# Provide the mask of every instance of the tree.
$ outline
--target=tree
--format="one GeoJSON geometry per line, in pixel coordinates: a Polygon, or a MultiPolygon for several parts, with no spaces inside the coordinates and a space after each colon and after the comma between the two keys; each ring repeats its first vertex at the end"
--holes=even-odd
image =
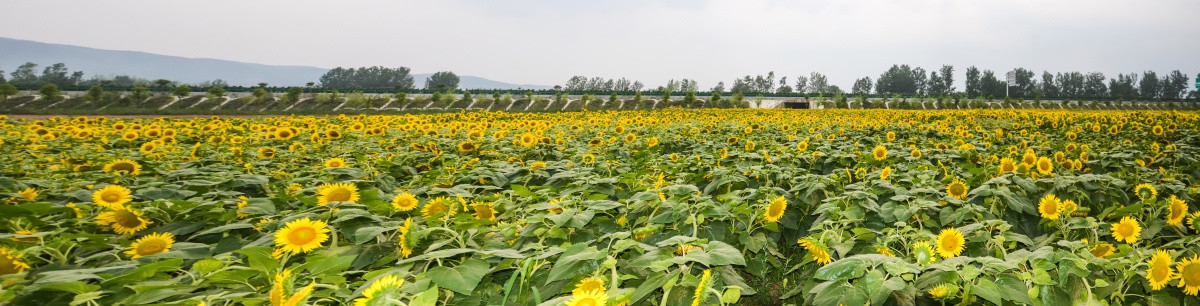
{"type": "Polygon", "coordinates": [[[792,86],[787,82],[787,77],[785,76],[780,78],[779,87],[776,91],[776,93],[783,94],[790,94],[794,91],[793,90],[792,86]]]}
{"type": "Polygon", "coordinates": [[[185,85],[180,85],[173,88],[172,93],[173,95],[178,97],[178,98],[182,99],[190,95],[191,89],[189,85],[183,84],[185,85]]]}
{"type": "Polygon", "coordinates": [[[968,97],[975,97],[980,95],[983,91],[981,87],[980,78],[981,80],[979,69],[974,66],[972,66],[967,69],[966,74],[966,86],[965,90],[968,97]]]}
{"type": "Polygon", "coordinates": [[[947,95],[953,93],[956,89],[953,83],[953,65],[943,65],[941,69],[941,78],[942,88],[944,91],[939,95],[947,95]]]}
{"type": "Polygon", "coordinates": [[[984,70],[979,82],[982,90],[981,94],[991,97],[1004,97],[1006,94],[1006,83],[999,80],[991,70],[984,70]]]}
{"type": "Polygon", "coordinates": [[[347,68],[337,67],[326,72],[319,80],[322,87],[343,89],[354,88],[369,88],[380,89],[385,88],[403,90],[409,90],[414,88],[414,80],[410,73],[410,69],[406,67],[388,68],[380,66],[373,66],[371,67],[347,68]]]}
{"type": "Polygon", "coordinates": [[[452,72],[448,71],[436,72],[427,79],[425,85],[425,89],[440,90],[449,90],[458,89],[460,78],[452,72]]]}
{"type": "Polygon", "coordinates": [[[683,101],[684,107],[698,107],[697,103],[696,92],[694,91],[687,91],[687,93],[686,93],[683,101]]]}
{"type": "Polygon", "coordinates": [[[1120,100],[1132,99],[1138,97],[1138,89],[1135,84],[1137,77],[1136,73],[1132,73],[1130,74],[1118,74],[1117,77],[1109,80],[1109,95],[1113,98],[1120,100]]]}
{"type": "Polygon", "coordinates": [[[1049,98],[1056,98],[1060,96],[1061,92],[1055,81],[1054,75],[1046,71],[1044,71],[1042,75],[1042,80],[1039,84],[1040,86],[1041,96],[1049,98]]]}
{"type": "Polygon", "coordinates": [[[210,98],[215,99],[225,96],[226,92],[225,88],[223,87],[214,85],[208,88],[207,92],[210,97],[210,98]]]}
{"type": "Polygon", "coordinates": [[[872,80],[868,77],[864,77],[857,80],[854,84],[852,88],[852,93],[859,95],[869,94],[871,90],[872,86],[872,80]]]}
{"type": "Polygon", "coordinates": [[[267,100],[270,93],[269,93],[261,86],[254,88],[251,93],[252,96],[255,97],[255,101],[260,102],[266,101],[267,100]]]}
{"type": "Polygon", "coordinates": [[[1035,73],[1029,70],[1022,68],[1017,68],[1014,70],[1015,78],[1015,84],[1011,84],[1012,88],[1011,87],[1012,92],[1011,96],[1020,97],[1030,97],[1034,96],[1036,89],[1036,85],[1033,79],[1035,73]]]}
{"type": "Polygon", "coordinates": [[[35,70],[38,65],[31,62],[27,62],[27,63],[20,65],[16,70],[11,73],[11,82],[15,84],[32,84],[37,83],[39,79],[35,72],[35,70]]]}
{"type": "Polygon", "coordinates": [[[1092,98],[1104,98],[1108,96],[1108,88],[1105,84],[1105,77],[1103,73],[1097,72],[1091,72],[1086,77],[1083,92],[1083,97],[1092,98]]]}
{"type": "MultiPolygon", "coordinates": [[[[875,89],[877,93],[886,95],[891,94],[913,95],[917,94],[917,82],[914,77],[916,73],[907,65],[894,65],[883,73],[880,76],[876,81],[875,89]]],[[[923,70],[919,72],[923,77],[924,73],[923,70]]]]}
{"type": "Polygon", "coordinates": [[[911,77],[915,86],[915,90],[914,93],[919,96],[924,96],[928,90],[928,81],[927,76],[924,69],[919,67],[914,67],[911,71],[911,77]]]}
{"type": "Polygon", "coordinates": [[[3,83],[0,86],[0,102],[5,102],[9,96],[16,95],[19,91],[13,84],[3,83]]]}
{"type": "Polygon", "coordinates": [[[718,82],[718,84],[710,90],[717,93],[726,91],[725,90],[725,85],[722,80],[722,82],[718,82]]]}
{"type": "Polygon", "coordinates": [[[57,85],[51,83],[43,85],[39,91],[44,100],[55,100],[59,98],[61,94],[57,85]]]}
{"type": "Polygon", "coordinates": [[[155,88],[156,87],[159,91],[166,92],[168,89],[172,82],[170,80],[164,79],[158,79],[154,81],[155,88]]]}
{"type": "Polygon", "coordinates": [[[1145,71],[1142,76],[1139,86],[1139,90],[1142,99],[1152,99],[1160,97],[1161,89],[1156,73],[1153,71],[1145,71]]]}
{"type": "Polygon", "coordinates": [[[1182,99],[1187,90],[1188,83],[1188,79],[1187,75],[1182,73],[1178,70],[1174,70],[1169,75],[1165,76],[1161,82],[1162,86],[1162,98],[1167,99],[1182,99]]]}
{"type": "Polygon", "coordinates": [[[809,88],[808,87],[808,77],[804,76],[797,76],[796,79],[796,84],[794,90],[798,92],[803,93],[810,92],[809,88]]]}
{"type": "Polygon", "coordinates": [[[99,102],[100,98],[105,93],[102,87],[98,85],[93,85],[88,90],[85,95],[88,99],[90,101],[94,103],[99,102]]]}
{"type": "Polygon", "coordinates": [[[284,94],[283,99],[285,103],[290,103],[299,102],[300,98],[303,93],[303,88],[299,87],[290,87],[288,91],[284,94]]]}
{"type": "Polygon", "coordinates": [[[2,70],[0,70],[0,83],[7,83],[7,81],[4,75],[6,73],[2,70]]]}
{"type": "Polygon", "coordinates": [[[812,72],[807,80],[808,84],[805,92],[824,93],[832,93],[833,91],[829,85],[826,76],[817,72],[812,72]]]}
{"type": "Polygon", "coordinates": [[[720,91],[716,91],[714,90],[708,102],[708,107],[718,107],[722,99],[722,97],[720,91]]]}
{"type": "Polygon", "coordinates": [[[136,103],[140,103],[149,97],[149,92],[147,88],[142,86],[136,86],[131,88],[130,93],[130,99],[136,103]]]}

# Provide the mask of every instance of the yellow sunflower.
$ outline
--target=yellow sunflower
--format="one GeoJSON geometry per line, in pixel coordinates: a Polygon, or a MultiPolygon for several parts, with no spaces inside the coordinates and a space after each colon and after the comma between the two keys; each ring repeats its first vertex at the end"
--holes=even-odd
{"type": "Polygon", "coordinates": [[[264,147],[257,149],[258,158],[265,158],[269,159],[274,157],[276,153],[276,149],[269,147],[264,147]]]}
{"type": "Polygon", "coordinates": [[[1181,260],[1177,267],[1177,279],[1179,279],[1178,287],[1183,288],[1183,290],[1186,294],[1194,296],[1200,295],[1200,256],[1193,255],[1191,258],[1181,260]]]}
{"type": "Polygon", "coordinates": [[[1062,203],[1062,209],[1063,213],[1068,214],[1070,214],[1074,212],[1078,209],[1078,204],[1072,200],[1063,200],[1062,203]]]}
{"type": "Polygon", "coordinates": [[[1200,211],[1193,213],[1187,218],[1188,220],[1187,224],[1188,224],[1189,229],[1190,228],[1194,231],[1200,233],[1200,211]]]}
{"type": "Polygon", "coordinates": [[[108,185],[103,188],[93,192],[92,197],[94,203],[99,206],[111,209],[118,206],[131,201],[131,191],[126,187],[115,185],[108,185]]]}
{"type": "Polygon", "coordinates": [[[1188,215],[1188,205],[1182,200],[1173,195],[1168,198],[1169,212],[1167,219],[1167,223],[1170,225],[1178,225],[1182,224],[1184,217],[1188,215]]]}
{"type": "Polygon", "coordinates": [[[325,168],[343,168],[347,167],[347,165],[344,159],[340,158],[332,158],[327,160],[323,163],[325,168]]]}
{"type": "Polygon", "coordinates": [[[322,243],[329,239],[329,234],[330,230],[328,226],[325,222],[318,220],[311,220],[308,218],[304,218],[285,223],[284,227],[278,230],[275,234],[274,241],[276,246],[283,251],[295,254],[306,253],[320,247],[322,243]]]}
{"type": "Polygon", "coordinates": [[[1052,173],[1053,169],[1053,163],[1051,159],[1046,157],[1041,157],[1037,159],[1036,166],[1038,172],[1043,175],[1048,175],[1052,173]]]}
{"type": "Polygon", "coordinates": [[[411,218],[406,218],[404,224],[399,227],[399,238],[398,244],[402,258],[408,258],[412,254],[414,245],[410,245],[410,238],[409,234],[412,229],[413,223],[411,218]]]}
{"type": "Polygon", "coordinates": [[[1151,258],[1148,263],[1149,264],[1148,269],[1146,272],[1146,277],[1150,284],[1153,290],[1158,290],[1165,286],[1174,276],[1171,267],[1173,260],[1169,254],[1163,250],[1158,250],[1151,258]]]}
{"type": "Polygon", "coordinates": [[[570,300],[565,302],[565,306],[605,306],[609,298],[606,292],[598,290],[591,290],[593,291],[579,292],[573,292],[570,300]]]}
{"type": "Polygon", "coordinates": [[[109,211],[97,215],[95,219],[97,224],[103,226],[107,226],[111,225],[113,231],[120,234],[133,234],[148,227],[152,222],[142,218],[142,212],[127,207],[123,205],[117,205],[109,211]]]}
{"type": "Polygon", "coordinates": [[[531,171],[537,171],[542,169],[546,167],[548,165],[543,161],[535,161],[531,163],[530,162],[529,169],[531,171]]]}
{"type": "Polygon", "coordinates": [[[880,145],[877,145],[873,150],[872,154],[875,160],[877,160],[877,161],[886,159],[888,154],[888,150],[884,146],[880,145]]]}
{"type": "Polygon", "coordinates": [[[948,228],[941,231],[937,237],[937,251],[942,258],[949,258],[957,256],[961,254],[964,248],[965,242],[962,232],[954,228],[948,228]]]}
{"type": "Polygon", "coordinates": [[[784,196],[780,196],[773,199],[768,205],[764,213],[764,216],[767,222],[777,222],[783,215],[786,210],[787,206],[787,202],[784,196]]]}
{"type": "Polygon", "coordinates": [[[394,208],[401,211],[411,211],[417,206],[419,202],[413,194],[405,192],[400,194],[393,198],[391,203],[394,208]]]}
{"type": "Polygon", "coordinates": [[[539,137],[531,133],[523,133],[518,140],[518,143],[522,146],[527,147],[535,145],[539,141],[539,137]]]}
{"type": "Polygon", "coordinates": [[[1054,194],[1047,194],[1039,201],[1038,210],[1043,218],[1051,220],[1057,220],[1059,217],[1062,210],[1062,203],[1054,194]]]}
{"type": "Polygon", "coordinates": [[[39,193],[36,189],[32,188],[27,188],[18,192],[18,196],[19,194],[23,200],[27,201],[31,201],[35,199],[39,194],[39,193]]]}
{"type": "Polygon", "coordinates": [[[921,241],[914,244],[911,252],[917,264],[924,266],[936,262],[938,258],[936,252],[929,243],[925,241],[921,241]]]}
{"type": "Polygon", "coordinates": [[[949,295],[953,293],[952,291],[956,291],[956,289],[953,285],[947,284],[941,284],[926,292],[931,296],[936,299],[945,299],[949,297],[949,295]]]}
{"type": "Polygon", "coordinates": [[[23,255],[15,251],[4,247],[0,247],[0,276],[12,274],[22,273],[30,267],[27,263],[22,260],[23,255]]]}
{"type": "Polygon", "coordinates": [[[947,192],[950,196],[959,200],[962,200],[966,198],[968,191],[968,187],[962,182],[957,180],[947,185],[947,192]]]}
{"type": "Polygon", "coordinates": [[[319,201],[319,205],[323,206],[333,202],[349,202],[353,203],[359,200],[358,188],[354,184],[340,183],[334,184],[325,184],[318,187],[319,201]]]}
{"type": "Polygon", "coordinates": [[[175,241],[172,233],[167,232],[163,233],[149,234],[139,239],[132,244],[126,254],[132,256],[132,258],[139,258],[144,256],[148,256],[169,251],[175,241]]]}
{"type": "Polygon", "coordinates": [[[1118,241],[1122,241],[1131,244],[1137,241],[1140,236],[1141,228],[1138,222],[1129,216],[1123,217],[1119,222],[1111,224],[1111,231],[1114,238],[1118,241]]]}
{"type": "Polygon", "coordinates": [[[393,274],[382,277],[375,281],[362,292],[363,297],[354,300],[354,306],[363,306],[375,304],[387,304],[386,300],[381,300],[380,303],[371,303],[376,301],[376,298],[382,297],[398,291],[404,285],[404,279],[400,278],[393,274]]]}
{"type": "Polygon", "coordinates": [[[469,141],[464,141],[459,143],[457,146],[459,152],[462,153],[470,153],[474,151],[478,148],[475,144],[468,140],[469,141]]]}
{"type": "Polygon", "coordinates": [[[604,283],[603,279],[595,277],[589,277],[582,280],[578,283],[573,291],[574,294],[577,294],[585,292],[596,291],[605,292],[604,283]]]}
{"type": "Polygon", "coordinates": [[[918,149],[914,149],[910,151],[910,156],[914,158],[919,158],[922,156],[922,152],[918,149]]]}
{"type": "Polygon", "coordinates": [[[887,180],[887,178],[891,175],[892,171],[891,167],[889,166],[890,167],[885,167],[880,173],[880,179],[883,180],[887,180]]]}
{"type": "Polygon", "coordinates": [[[422,215],[426,218],[431,218],[442,214],[441,219],[445,220],[457,213],[451,205],[450,200],[444,197],[438,197],[427,202],[422,209],[422,215]]]}
{"type": "Polygon", "coordinates": [[[1157,192],[1156,188],[1152,185],[1147,183],[1143,183],[1136,186],[1134,191],[1142,201],[1149,201],[1157,198],[1157,192]]]}
{"type": "Polygon", "coordinates": [[[1090,251],[1095,257],[1099,258],[1103,258],[1109,256],[1115,252],[1115,248],[1112,244],[1106,243],[1099,243],[1092,247],[1090,251]]]}
{"type": "Polygon", "coordinates": [[[494,208],[493,203],[487,202],[489,203],[474,203],[471,205],[474,211],[474,216],[478,219],[483,220],[496,221],[496,212],[494,208]]]}
{"type": "Polygon", "coordinates": [[[127,159],[118,159],[108,163],[103,167],[103,171],[108,173],[120,175],[139,175],[141,172],[142,166],[135,161],[127,159]]]}
{"type": "Polygon", "coordinates": [[[812,254],[814,261],[822,265],[832,262],[831,256],[827,250],[822,246],[811,239],[807,238],[802,238],[797,241],[799,245],[805,248],[808,252],[812,254]]]}
{"type": "Polygon", "coordinates": [[[1000,162],[1000,173],[1004,173],[1015,172],[1016,168],[1016,166],[1015,161],[1010,158],[1002,158],[1000,162]]]}

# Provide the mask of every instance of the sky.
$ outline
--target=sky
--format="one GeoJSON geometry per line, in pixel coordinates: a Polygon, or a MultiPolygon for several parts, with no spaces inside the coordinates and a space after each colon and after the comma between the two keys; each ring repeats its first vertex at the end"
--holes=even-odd
{"type": "Polygon", "coordinates": [[[324,1],[302,0],[119,0],[4,0],[7,13],[0,21],[0,36],[105,49],[141,51],[166,55],[221,59],[276,65],[300,65],[326,68],[370,66],[409,67],[415,73],[449,71],[517,84],[562,85],[573,75],[640,80],[650,86],[662,85],[671,79],[693,79],[704,89],[745,76],[772,72],[790,79],[816,71],[828,76],[830,83],[848,90],[856,79],[866,76],[875,79],[892,64],[906,64],[931,70],[953,64],[959,91],[968,65],[1003,73],[1019,66],[1035,71],[1099,71],[1112,78],[1118,73],[1180,70],[1194,79],[1200,69],[1200,0],[991,1],[933,0],[779,1],[757,0],[666,1],[640,0],[589,1],[467,0],[410,1],[360,0],[324,1]]]}

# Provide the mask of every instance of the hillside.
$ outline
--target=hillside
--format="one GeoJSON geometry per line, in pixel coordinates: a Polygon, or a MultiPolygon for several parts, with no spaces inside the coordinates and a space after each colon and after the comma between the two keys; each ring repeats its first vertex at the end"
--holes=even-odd
{"type": "MultiPolygon", "coordinates": [[[[315,82],[329,69],[309,66],[290,66],[268,65],[217,59],[180,57],[135,51],[107,50],[60,44],[54,44],[0,37],[0,69],[9,74],[25,61],[40,64],[39,69],[55,63],[64,63],[72,71],[85,71],[85,78],[100,75],[129,75],[147,79],[166,79],[193,84],[221,78],[233,86],[247,86],[265,82],[273,86],[302,86],[309,82],[315,82]]],[[[510,84],[475,76],[460,75],[460,89],[546,89],[552,86],[510,84]]],[[[432,73],[413,74],[415,86],[420,87],[432,73]]]]}

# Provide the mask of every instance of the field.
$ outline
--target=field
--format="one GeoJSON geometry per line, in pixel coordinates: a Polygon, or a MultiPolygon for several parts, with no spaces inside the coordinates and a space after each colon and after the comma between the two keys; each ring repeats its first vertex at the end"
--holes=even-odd
{"type": "Polygon", "coordinates": [[[540,113],[482,111],[399,115],[152,118],[63,117],[0,121],[0,216],[0,305],[299,305],[303,304],[408,305],[795,305],[1070,304],[1200,304],[1200,214],[1197,210],[1200,169],[1200,113],[1184,111],[957,110],[672,110],[617,110],[540,113]]]}

